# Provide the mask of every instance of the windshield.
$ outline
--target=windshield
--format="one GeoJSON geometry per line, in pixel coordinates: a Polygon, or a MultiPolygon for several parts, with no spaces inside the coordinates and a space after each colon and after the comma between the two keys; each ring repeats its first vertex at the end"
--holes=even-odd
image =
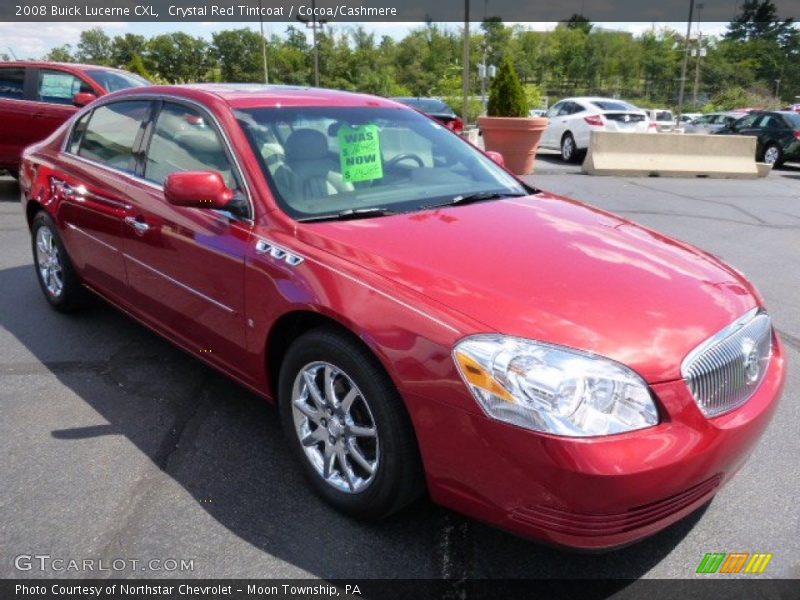
{"type": "Polygon", "coordinates": [[[403,108],[327,107],[246,108],[236,111],[236,115],[282,208],[292,217],[300,219],[339,214],[346,211],[364,214],[380,209],[390,212],[410,212],[459,201],[475,195],[523,195],[529,193],[523,186],[491,160],[439,124],[413,111],[403,108]]]}
{"type": "Polygon", "coordinates": [[[621,101],[591,101],[591,104],[602,110],[617,111],[623,111],[638,110],[631,105],[621,101]]]}
{"type": "Polygon", "coordinates": [[[149,81],[135,74],[124,71],[115,71],[103,69],[92,69],[85,72],[109,93],[126,88],[147,86],[151,84],[149,81]]]}

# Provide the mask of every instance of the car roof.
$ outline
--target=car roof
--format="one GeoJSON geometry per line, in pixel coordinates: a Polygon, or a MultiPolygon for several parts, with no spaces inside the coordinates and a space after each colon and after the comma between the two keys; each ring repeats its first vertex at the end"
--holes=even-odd
{"type": "Polygon", "coordinates": [[[283,106],[362,106],[402,108],[406,110],[411,110],[401,103],[385,98],[364,94],[319,88],[287,85],[257,84],[230,84],[209,83],[199,84],[156,86],[146,86],[126,89],[112,94],[107,98],[116,98],[133,95],[169,95],[198,100],[215,98],[224,102],[234,108],[249,108],[283,106]]]}
{"type": "Polygon", "coordinates": [[[35,67],[39,68],[46,67],[52,67],[61,68],[67,70],[83,71],[101,69],[105,70],[120,71],[121,69],[103,65],[96,65],[80,63],[69,63],[45,61],[22,60],[16,61],[0,61],[0,67],[35,67]]]}

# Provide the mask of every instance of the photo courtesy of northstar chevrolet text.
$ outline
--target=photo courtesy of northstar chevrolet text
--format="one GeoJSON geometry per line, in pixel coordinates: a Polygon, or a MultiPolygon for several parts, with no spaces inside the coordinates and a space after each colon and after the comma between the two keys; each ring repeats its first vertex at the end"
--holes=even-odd
{"type": "Polygon", "coordinates": [[[665,0],[659,7],[621,0],[550,6],[506,0],[328,2],[54,0],[0,5],[0,449],[8,457],[0,471],[0,597],[401,598],[636,598],[670,594],[691,598],[796,598],[800,573],[800,480],[793,476],[800,451],[800,380],[794,368],[800,349],[800,25],[800,6],[789,0],[665,0]]]}

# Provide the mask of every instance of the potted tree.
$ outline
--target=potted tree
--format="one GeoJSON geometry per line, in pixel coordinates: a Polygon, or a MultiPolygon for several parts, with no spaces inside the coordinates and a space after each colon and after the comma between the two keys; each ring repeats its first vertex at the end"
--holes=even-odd
{"type": "Polygon", "coordinates": [[[549,121],[545,118],[533,118],[529,116],[529,107],[524,88],[508,57],[506,57],[491,85],[487,110],[488,116],[478,117],[478,124],[483,136],[485,150],[498,152],[503,155],[506,167],[515,174],[522,175],[532,173],[536,154],[542,134],[549,121]]]}

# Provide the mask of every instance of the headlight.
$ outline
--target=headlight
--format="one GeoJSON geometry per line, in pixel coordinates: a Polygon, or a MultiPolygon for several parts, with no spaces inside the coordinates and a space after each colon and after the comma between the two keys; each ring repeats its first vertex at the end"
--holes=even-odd
{"type": "Polygon", "coordinates": [[[453,348],[454,359],[465,382],[483,409],[490,417],[525,428],[557,435],[579,437],[615,434],[650,427],[658,422],[657,410],[645,382],[632,370],[618,363],[592,354],[535,341],[498,335],[477,335],[462,340],[453,348]]]}

